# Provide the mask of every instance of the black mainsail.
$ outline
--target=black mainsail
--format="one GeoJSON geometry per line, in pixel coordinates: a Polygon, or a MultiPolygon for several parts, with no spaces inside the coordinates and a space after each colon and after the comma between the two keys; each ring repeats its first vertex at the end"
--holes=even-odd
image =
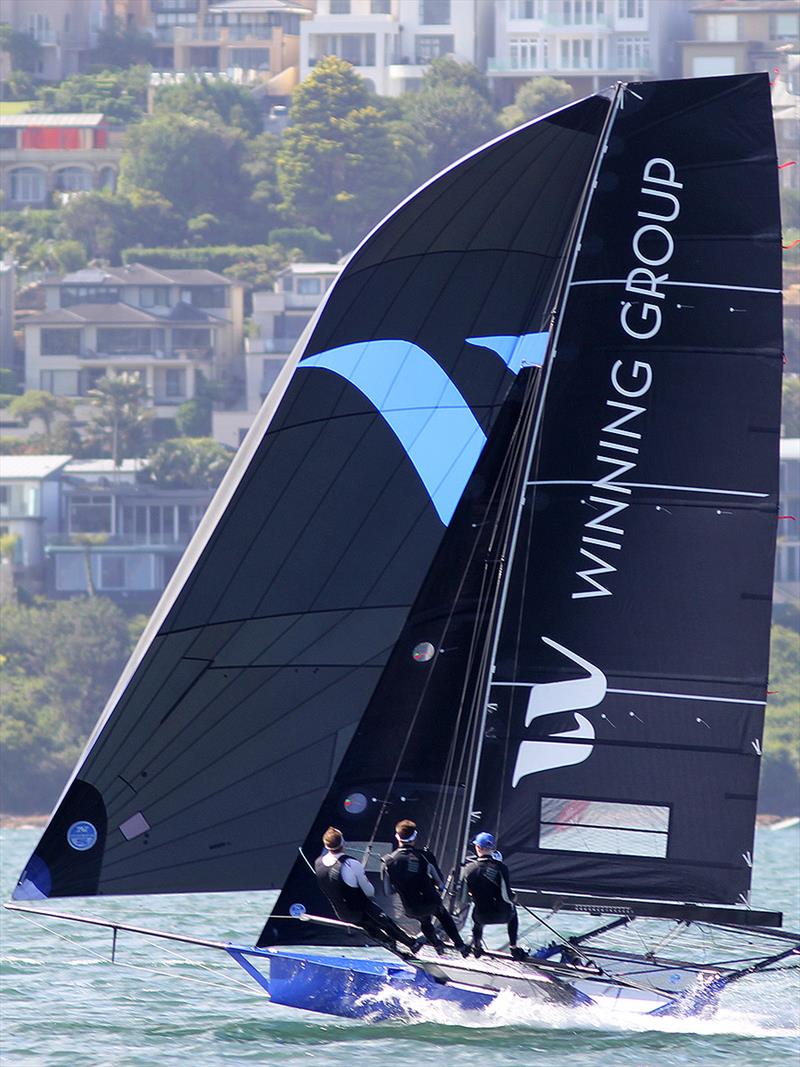
{"type": "Polygon", "coordinates": [[[436,585],[429,572],[451,528],[459,529],[493,497],[481,479],[504,464],[494,446],[483,448],[496,427],[513,440],[510,403],[543,357],[552,306],[610,101],[600,94],[515,131],[461,160],[400,206],[355,253],[328,297],[281,397],[268,400],[177,572],[19,882],[15,898],[267,888],[283,883],[384,673],[421,589],[436,585]]]}

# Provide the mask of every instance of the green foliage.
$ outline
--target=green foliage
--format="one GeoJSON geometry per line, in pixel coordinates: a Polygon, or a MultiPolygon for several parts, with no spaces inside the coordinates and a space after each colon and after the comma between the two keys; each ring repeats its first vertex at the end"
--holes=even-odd
{"type": "Polygon", "coordinates": [[[504,109],[501,115],[501,121],[505,127],[509,129],[538,117],[567,104],[574,99],[574,91],[568,82],[548,76],[543,76],[528,80],[517,91],[514,104],[504,109]]]}
{"type": "Polygon", "coordinates": [[[163,197],[185,221],[207,212],[221,219],[230,219],[240,204],[248,199],[252,184],[243,169],[246,153],[245,139],[241,132],[189,116],[160,114],[149,118],[129,129],[121,163],[119,189],[123,195],[145,190],[163,197]]]}
{"type": "Polygon", "coordinates": [[[308,78],[293,92],[292,125],[285,132],[277,158],[278,186],[288,218],[299,225],[310,225],[332,235],[339,249],[348,249],[412,187],[414,180],[413,163],[401,139],[393,136],[392,125],[381,110],[372,104],[368,89],[349,64],[332,56],[319,62],[308,78]]]}
{"type": "Polygon", "coordinates": [[[315,227],[309,226],[275,228],[270,231],[268,237],[270,244],[277,245],[288,251],[297,250],[301,252],[305,260],[327,262],[335,255],[332,238],[315,227]]]}
{"type": "Polygon", "coordinates": [[[13,394],[18,394],[20,391],[20,385],[14,371],[9,368],[4,367],[0,367],[0,394],[4,395],[13,394]]]}
{"type": "Polygon", "coordinates": [[[52,451],[52,441],[54,426],[59,415],[70,418],[73,412],[73,403],[66,398],[57,397],[48,392],[39,390],[30,390],[14,398],[8,405],[8,412],[13,418],[18,419],[27,426],[34,420],[40,421],[45,429],[43,443],[47,452],[52,451]]]}
{"type": "Polygon", "coordinates": [[[126,70],[104,70],[98,73],[73,75],[56,85],[42,88],[38,91],[37,109],[49,113],[103,113],[108,120],[124,124],[140,121],[146,112],[150,67],[136,66],[126,70]]]}
{"type": "Polygon", "coordinates": [[[410,121],[420,133],[427,148],[426,170],[428,174],[436,173],[473,149],[497,135],[501,130],[492,109],[483,96],[467,85],[436,84],[430,88],[423,79],[423,89],[409,99],[408,108],[410,121]]]}
{"type": "Polygon", "coordinates": [[[134,27],[126,27],[118,17],[111,28],[105,27],[98,35],[98,43],[91,55],[94,64],[100,67],[125,68],[153,62],[155,55],[153,38],[134,27]]]}
{"type": "Polygon", "coordinates": [[[178,84],[161,86],[155,93],[154,113],[170,116],[179,114],[209,121],[218,121],[222,126],[238,128],[251,139],[261,134],[263,127],[263,108],[251,90],[228,81],[196,77],[187,79],[178,84]]]}
{"type": "Polygon", "coordinates": [[[191,248],[147,247],[130,247],[124,252],[122,258],[124,263],[139,263],[165,268],[202,268],[222,273],[234,280],[240,280],[262,288],[271,286],[277,273],[291,260],[285,249],[279,245],[252,245],[202,246],[191,248]]]}
{"type": "Polygon", "coordinates": [[[212,428],[212,402],[209,396],[197,396],[181,404],[176,411],[175,420],[179,434],[185,438],[193,438],[210,437],[212,428]]]}
{"type": "Polygon", "coordinates": [[[3,101],[20,101],[27,100],[34,96],[38,85],[36,78],[30,72],[19,70],[12,70],[8,76],[2,84],[3,101]]]}
{"type": "Polygon", "coordinates": [[[782,413],[782,436],[793,438],[800,437],[800,375],[786,373],[783,380],[782,413]]]}
{"type": "Polygon", "coordinates": [[[13,70],[26,73],[34,73],[41,56],[41,46],[32,34],[15,30],[7,23],[1,23],[0,28],[0,50],[9,53],[13,70]]]}
{"type": "Polygon", "coordinates": [[[214,488],[219,484],[233,457],[232,451],[212,438],[202,437],[181,437],[165,441],[155,448],[148,457],[145,476],[147,480],[162,488],[214,488]]]}
{"type": "Polygon", "coordinates": [[[43,252],[42,243],[55,238],[59,222],[59,214],[57,210],[43,210],[3,211],[0,215],[0,250],[14,260],[21,272],[35,269],[43,269],[39,259],[43,252]]]}
{"type": "Polygon", "coordinates": [[[766,711],[759,809],[778,814],[800,814],[800,657],[798,653],[800,638],[796,630],[777,625],[772,627],[769,688],[771,692],[766,711]]]}
{"type": "Polygon", "coordinates": [[[86,441],[103,455],[110,455],[117,467],[123,458],[140,455],[148,436],[152,410],[144,407],[147,397],[147,389],[136,373],[123,372],[119,374],[109,373],[99,379],[94,388],[89,390],[87,394],[93,409],[86,431],[86,441]]]}
{"type": "Polygon", "coordinates": [[[37,242],[30,248],[27,263],[30,268],[62,273],[74,271],[87,265],[87,251],[81,242],[74,240],[55,241],[49,240],[37,242]]]}
{"type": "Polygon", "coordinates": [[[182,240],[186,231],[184,223],[168,201],[155,192],[135,190],[126,196],[113,194],[105,190],[84,193],[70,198],[62,208],[59,232],[66,239],[79,242],[89,258],[102,258],[116,264],[120,262],[122,250],[134,242],[160,242],[166,240],[182,240]]]}
{"type": "Polygon", "coordinates": [[[3,708],[0,720],[0,810],[27,813],[46,811],[54,802],[125,663],[131,647],[127,618],[111,601],[103,598],[82,598],[40,606],[24,606],[6,602],[0,617],[0,678],[2,682],[3,708]]]}
{"type": "Polygon", "coordinates": [[[487,77],[477,67],[470,63],[463,63],[452,57],[443,57],[432,60],[423,77],[423,91],[430,91],[434,92],[451,87],[456,88],[463,87],[480,96],[490,105],[492,101],[492,96],[487,77]]]}

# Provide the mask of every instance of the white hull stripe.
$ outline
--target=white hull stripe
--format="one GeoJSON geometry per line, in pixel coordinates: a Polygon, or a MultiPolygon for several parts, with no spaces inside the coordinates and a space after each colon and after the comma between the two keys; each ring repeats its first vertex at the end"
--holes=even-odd
{"type": "MultiPolygon", "coordinates": [[[[624,481],[614,481],[612,485],[629,488],[644,488],[684,492],[719,494],[729,496],[739,496],[757,498],[766,498],[770,495],[766,493],[733,490],[731,489],[650,483],[640,483],[624,481]]],[[[596,486],[600,483],[596,480],[534,480],[526,483],[530,486],[565,485],[577,485],[596,486]]],[[[604,484],[601,488],[606,488],[609,486],[604,484]]]]}
{"type": "MultiPolygon", "coordinates": [[[[644,691],[608,688],[606,693],[611,694],[655,697],[660,698],[693,700],[762,706],[766,705],[766,701],[691,694],[686,694],[651,691],[644,691]]],[[[492,687],[508,687],[531,688],[540,683],[524,682],[492,682],[492,687]]]]}
{"type": "MultiPolygon", "coordinates": [[[[778,289],[707,283],[673,280],[665,280],[657,283],[662,286],[670,286],[725,290],[732,291],[757,292],[775,294],[779,294],[783,291],[778,289]]],[[[625,285],[628,279],[593,279],[573,281],[570,287],[593,285],[625,285]]]]}

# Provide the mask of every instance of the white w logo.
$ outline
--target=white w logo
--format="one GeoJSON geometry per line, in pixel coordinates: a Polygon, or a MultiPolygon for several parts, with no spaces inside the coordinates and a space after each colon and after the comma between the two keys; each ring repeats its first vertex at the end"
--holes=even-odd
{"type": "MultiPolygon", "coordinates": [[[[542,640],[588,672],[588,677],[558,682],[536,684],[531,689],[524,723],[528,728],[534,720],[543,716],[561,712],[571,712],[596,706],[605,698],[607,687],[606,677],[596,666],[544,635],[542,640]]],[[[577,764],[587,759],[594,749],[591,743],[595,737],[594,727],[586,717],[576,714],[577,729],[549,735],[555,740],[522,741],[519,747],[511,786],[516,787],[520,780],[529,774],[577,764]]]]}

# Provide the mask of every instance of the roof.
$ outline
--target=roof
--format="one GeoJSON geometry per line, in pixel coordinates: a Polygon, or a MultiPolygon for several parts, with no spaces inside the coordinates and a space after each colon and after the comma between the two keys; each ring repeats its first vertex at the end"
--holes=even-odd
{"type": "Polygon", "coordinates": [[[170,284],[193,285],[233,285],[231,281],[223,275],[204,269],[189,269],[155,268],[139,263],[135,263],[121,267],[87,268],[64,275],[57,284],[64,285],[118,285],[122,284],[135,285],[161,285],[170,284]]]}
{"type": "Polygon", "coordinates": [[[44,479],[60,469],[73,457],[69,455],[56,455],[39,454],[35,455],[0,455],[0,480],[44,479]]]}
{"type": "Polygon", "coordinates": [[[0,127],[51,127],[55,126],[70,127],[96,127],[104,122],[104,115],[100,113],[29,113],[31,112],[11,115],[0,115],[0,127]]]}
{"type": "Polygon", "coordinates": [[[87,476],[93,476],[117,474],[136,474],[143,466],[146,460],[138,458],[123,459],[117,467],[111,458],[97,458],[95,459],[70,459],[63,472],[68,475],[87,476]]]}
{"type": "Polygon", "coordinates": [[[267,13],[306,14],[311,15],[310,9],[299,4],[289,2],[289,0],[217,0],[217,2],[209,4],[209,13],[217,14],[226,13],[258,14],[267,13]]]}
{"type": "Polygon", "coordinates": [[[24,320],[23,326],[45,327],[52,325],[81,327],[88,324],[109,325],[162,325],[166,322],[174,323],[213,323],[225,321],[206,311],[181,302],[170,309],[168,314],[160,314],[124,303],[79,304],[68,308],[61,308],[34,314],[24,320]]]}
{"type": "Polygon", "coordinates": [[[796,460],[800,461],[800,438],[781,438],[780,443],[780,458],[783,460],[796,460]]]}

